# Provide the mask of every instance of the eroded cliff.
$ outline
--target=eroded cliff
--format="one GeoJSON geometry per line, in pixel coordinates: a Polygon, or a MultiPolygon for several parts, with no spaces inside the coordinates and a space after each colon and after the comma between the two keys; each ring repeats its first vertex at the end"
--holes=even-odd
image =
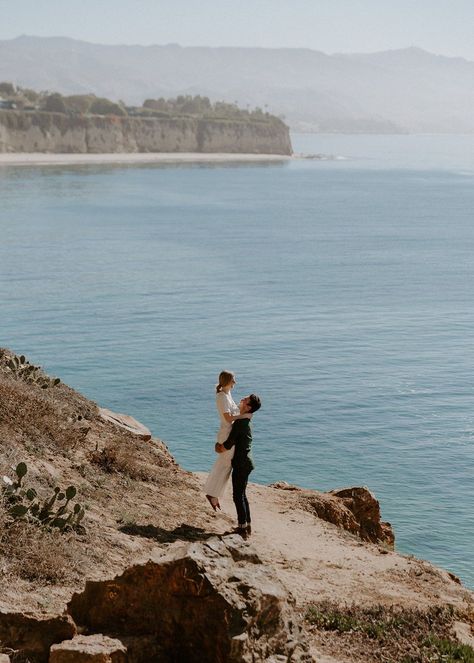
{"type": "Polygon", "coordinates": [[[238,120],[183,118],[172,119],[107,116],[90,115],[82,116],[59,113],[0,110],[0,152],[19,153],[47,152],[54,153],[126,153],[171,152],[273,154],[290,155],[292,150],[288,127],[275,117],[270,120],[238,120]]]}

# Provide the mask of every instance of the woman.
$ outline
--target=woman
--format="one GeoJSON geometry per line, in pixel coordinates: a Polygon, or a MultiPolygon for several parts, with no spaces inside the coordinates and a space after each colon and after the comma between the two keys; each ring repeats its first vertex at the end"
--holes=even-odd
{"type": "MultiPolygon", "coordinates": [[[[232,372],[226,371],[222,371],[219,375],[219,381],[216,387],[216,405],[220,418],[220,428],[217,435],[217,442],[221,444],[226,441],[230,433],[233,421],[243,417],[239,413],[239,408],[234,402],[230,393],[236,383],[235,376],[232,372]]],[[[222,494],[232,471],[231,463],[234,452],[234,448],[219,454],[210,472],[204,488],[207,498],[214,510],[220,509],[219,498],[222,494]]]]}

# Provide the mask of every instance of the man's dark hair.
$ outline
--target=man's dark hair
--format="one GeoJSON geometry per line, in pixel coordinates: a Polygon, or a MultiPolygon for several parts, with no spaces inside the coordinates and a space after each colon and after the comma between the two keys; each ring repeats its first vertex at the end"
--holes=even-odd
{"type": "Polygon", "coordinates": [[[250,412],[253,413],[260,409],[261,405],[261,401],[259,397],[255,394],[251,394],[248,398],[248,402],[250,407],[250,412]]]}

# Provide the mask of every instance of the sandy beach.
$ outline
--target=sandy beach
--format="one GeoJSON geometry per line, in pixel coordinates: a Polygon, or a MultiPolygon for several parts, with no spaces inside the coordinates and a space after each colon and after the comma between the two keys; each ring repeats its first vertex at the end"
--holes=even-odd
{"type": "Polygon", "coordinates": [[[0,166],[41,166],[111,164],[121,164],[132,165],[136,164],[199,163],[263,162],[283,162],[292,158],[286,155],[266,154],[214,153],[108,153],[104,154],[80,153],[69,154],[35,153],[0,153],[0,166]]]}

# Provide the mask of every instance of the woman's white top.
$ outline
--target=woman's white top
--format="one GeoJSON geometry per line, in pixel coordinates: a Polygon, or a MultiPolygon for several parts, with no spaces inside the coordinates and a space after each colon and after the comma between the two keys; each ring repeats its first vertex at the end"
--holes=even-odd
{"type": "Polygon", "coordinates": [[[231,394],[222,391],[216,394],[216,405],[220,419],[220,428],[217,434],[217,442],[222,443],[226,441],[231,431],[232,424],[227,422],[224,417],[224,413],[228,413],[232,415],[239,415],[239,408],[233,400],[231,394]]]}

